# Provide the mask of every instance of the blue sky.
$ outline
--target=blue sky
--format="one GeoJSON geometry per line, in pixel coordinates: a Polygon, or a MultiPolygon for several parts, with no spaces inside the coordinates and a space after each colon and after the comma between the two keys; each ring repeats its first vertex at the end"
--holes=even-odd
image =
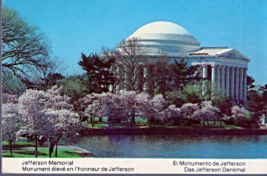
{"type": "Polygon", "coordinates": [[[185,28],[205,47],[219,47],[226,46],[231,48],[235,48],[250,59],[248,74],[256,80],[256,84],[267,84],[267,0],[164,0],[3,0],[3,5],[14,8],[26,21],[39,27],[41,32],[43,32],[51,42],[53,52],[51,56],[58,56],[68,68],[65,72],[65,75],[78,74],[83,72],[78,63],[82,52],[88,55],[89,53],[101,53],[101,47],[115,48],[123,39],[125,39],[140,27],[148,23],[156,21],[167,21],[175,23],[185,28]]]}

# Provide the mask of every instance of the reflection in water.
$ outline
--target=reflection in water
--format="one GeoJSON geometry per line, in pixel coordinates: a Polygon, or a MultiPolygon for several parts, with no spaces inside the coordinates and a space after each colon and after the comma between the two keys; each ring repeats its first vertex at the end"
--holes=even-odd
{"type": "Polygon", "coordinates": [[[221,158],[225,159],[230,158],[237,158],[241,159],[246,158],[250,159],[261,158],[267,158],[267,135],[108,135],[97,135],[95,136],[89,136],[81,137],[78,143],[74,144],[75,145],[88,150],[92,151],[95,157],[131,158],[221,158]]]}

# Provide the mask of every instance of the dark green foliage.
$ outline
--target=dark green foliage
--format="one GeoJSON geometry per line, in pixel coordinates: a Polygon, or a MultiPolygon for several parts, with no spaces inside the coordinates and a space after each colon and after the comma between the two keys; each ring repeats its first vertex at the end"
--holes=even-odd
{"type": "Polygon", "coordinates": [[[80,98],[84,97],[86,94],[87,89],[85,85],[86,79],[86,75],[77,75],[75,76],[70,76],[63,79],[59,81],[59,86],[62,86],[63,88],[63,93],[68,96],[71,97],[71,103],[72,103],[80,98]]]}
{"type": "Polygon", "coordinates": [[[255,85],[252,84],[256,81],[252,78],[254,77],[248,76],[247,77],[247,87],[248,89],[252,89],[255,88],[255,85]]]}
{"type": "Polygon", "coordinates": [[[6,69],[3,69],[2,84],[2,89],[3,93],[6,93],[14,95],[21,95],[26,89],[26,87],[24,83],[10,71],[6,69]]]}
{"type": "Polygon", "coordinates": [[[217,106],[220,109],[221,113],[220,115],[223,115],[224,114],[228,116],[231,116],[231,111],[232,103],[230,98],[221,98],[219,99],[213,100],[212,103],[213,106],[217,106]]]}
{"type": "Polygon", "coordinates": [[[170,83],[165,91],[164,96],[169,103],[172,104],[176,105],[176,107],[180,107],[185,103],[191,102],[192,103],[200,103],[205,96],[205,94],[203,98],[202,93],[202,82],[197,82],[198,78],[193,76],[192,76],[198,68],[198,66],[192,66],[188,67],[187,63],[185,63],[184,59],[180,59],[180,61],[174,59],[175,63],[169,64],[167,70],[169,70],[167,77],[164,79],[170,83]]]}
{"type": "Polygon", "coordinates": [[[59,84],[60,80],[64,79],[65,78],[62,74],[58,73],[49,73],[45,79],[44,77],[44,81],[46,89],[50,88],[55,85],[58,84],[59,84]]]}
{"type": "Polygon", "coordinates": [[[161,95],[165,96],[166,92],[171,90],[171,85],[172,73],[170,69],[171,65],[171,64],[167,62],[165,58],[160,58],[155,62],[156,61],[147,64],[146,68],[148,69],[148,78],[150,78],[146,80],[148,85],[148,91],[149,95],[153,97],[153,96],[157,94],[163,94],[161,95]]]}
{"type": "Polygon", "coordinates": [[[247,101],[247,105],[246,107],[250,113],[252,117],[252,121],[255,123],[258,123],[259,117],[260,116],[265,112],[263,112],[264,108],[264,104],[263,100],[259,91],[254,90],[250,90],[248,93],[247,101]]]}
{"type": "Polygon", "coordinates": [[[264,108],[265,122],[267,121],[267,116],[266,118],[267,114],[267,111],[266,113],[267,109],[267,84],[265,84],[265,85],[260,87],[260,91],[262,92],[261,97],[262,95],[262,100],[264,104],[264,108]]]}
{"type": "Polygon", "coordinates": [[[188,76],[194,74],[198,67],[199,66],[192,66],[188,67],[187,63],[185,63],[184,59],[182,59],[178,62],[179,61],[175,60],[174,64],[171,65],[172,76],[173,78],[171,79],[175,82],[174,83],[175,90],[179,90],[183,88],[186,84],[188,81],[188,76]]]}
{"type": "Polygon", "coordinates": [[[106,59],[107,60],[102,59],[96,54],[91,54],[87,56],[82,53],[81,56],[81,60],[78,64],[86,71],[87,79],[86,85],[87,89],[86,93],[90,94],[93,93],[97,93],[108,92],[109,90],[109,86],[113,84],[115,80],[114,76],[111,72],[110,69],[115,60],[114,58],[106,59]]]}

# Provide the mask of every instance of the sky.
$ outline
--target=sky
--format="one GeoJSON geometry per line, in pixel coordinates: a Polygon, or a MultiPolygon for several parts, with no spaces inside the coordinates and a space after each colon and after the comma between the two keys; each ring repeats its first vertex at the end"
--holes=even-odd
{"type": "Polygon", "coordinates": [[[58,57],[67,68],[64,73],[66,75],[81,74],[83,72],[81,68],[78,64],[82,53],[86,54],[95,53],[101,54],[101,47],[115,48],[122,40],[127,38],[140,27],[148,23],[158,21],[167,21],[175,23],[181,26],[191,33],[201,44],[202,47],[225,47],[234,48],[252,60],[248,65],[248,75],[254,78],[256,84],[264,85],[267,84],[267,0],[163,0],[3,0],[1,4],[12,8],[19,12],[20,16],[29,23],[39,27],[39,31],[45,34],[51,43],[52,50],[51,57],[58,57]]]}

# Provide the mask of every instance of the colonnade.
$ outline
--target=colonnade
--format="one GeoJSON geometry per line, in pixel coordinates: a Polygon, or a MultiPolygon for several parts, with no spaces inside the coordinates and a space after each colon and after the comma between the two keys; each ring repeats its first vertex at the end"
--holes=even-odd
{"type": "MultiPolygon", "coordinates": [[[[217,88],[221,92],[225,93],[225,96],[229,97],[238,104],[242,99],[245,103],[247,100],[247,95],[246,97],[247,91],[247,68],[243,67],[239,67],[220,65],[211,65],[211,79],[213,91],[217,88]]],[[[203,66],[203,78],[207,78],[208,76],[208,66],[203,66]]]]}

